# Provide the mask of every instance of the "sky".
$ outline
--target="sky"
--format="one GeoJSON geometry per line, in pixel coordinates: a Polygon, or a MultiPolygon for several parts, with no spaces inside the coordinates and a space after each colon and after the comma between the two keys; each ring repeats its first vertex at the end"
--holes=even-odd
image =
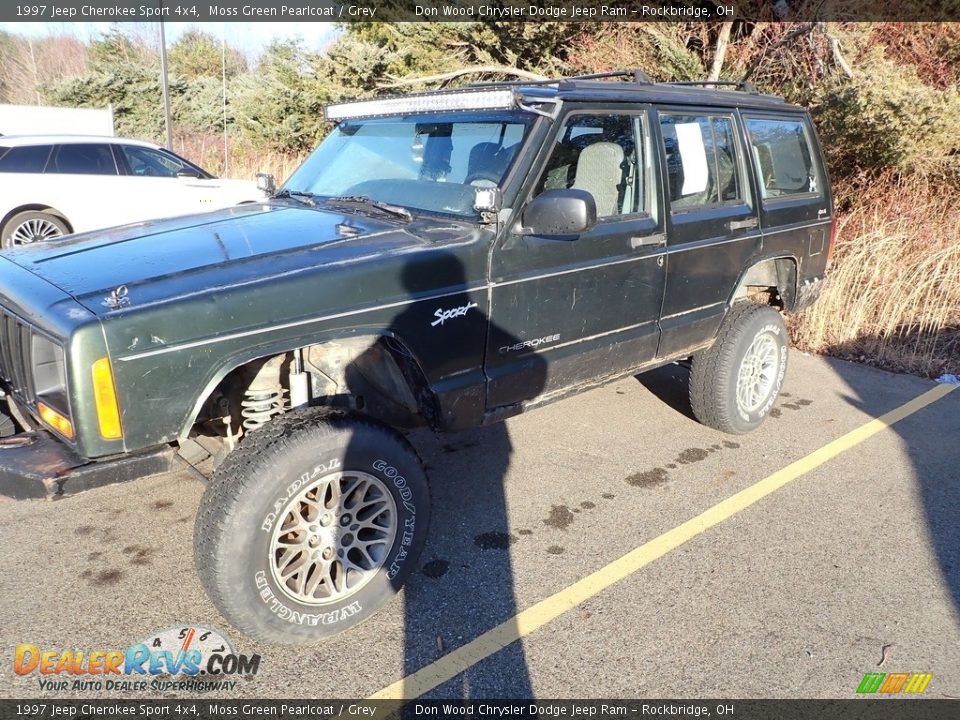
{"type": "MultiPolygon", "coordinates": [[[[164,22],[164,30],[168,47],[187,30],[195,28],[219,38],[225,35],[227,44],[244,53],[250,61],[255,59],[263,48],[275,39],[301,38],[309,51],[320,51],[336,36],[337,28],[335,23],[312,22],[231,22],[224,23],[214,22],[196,23],[164,22]]],[[[0,30],[16,34],[37,38],[55,35],[69,35],[85,41],[97,38],[111,28],[112,23],[92,22],[18,22],[14,23],[0,23],[0,30]]],[[[154,38],[159,38],[159,23],[127,23],[141,34],[154,34],[154,38]]]]}

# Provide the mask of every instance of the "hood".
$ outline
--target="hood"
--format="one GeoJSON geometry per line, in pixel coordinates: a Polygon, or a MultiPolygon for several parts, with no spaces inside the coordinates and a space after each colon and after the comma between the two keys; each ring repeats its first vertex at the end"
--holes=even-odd
{"type": "Polygon", "coordinates": [[[121,287],[126,287],[124,306],[131,308],[300,272],[327,264],[351,263],[376,254],[412,251],[435,241],[469,234],[468,227],[428,220],[404,224],[364,216],[276,203],[253,203],[209,213],[140,223],[70,236],[66,240],[18,248],[0,254],[65,292],[95,314],[102,315],[116,308],[111,296],[121,287]]]}

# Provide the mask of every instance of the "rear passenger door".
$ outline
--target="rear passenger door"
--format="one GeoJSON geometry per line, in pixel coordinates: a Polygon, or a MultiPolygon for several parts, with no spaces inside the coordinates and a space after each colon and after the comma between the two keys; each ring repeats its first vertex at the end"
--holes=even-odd
{"type": "Polygon", "coordinates": [[[655,357],[659,336],[657,323],[663,291],[664,271],[660,254],[665,237],[656,189],[656,153],[647,110],[637,105],[626,111],[622,108],[570,110],[547,143],[540,166],[531,172],[531,183],[522,191],[518,207],[548,189],[575,188],[590,192],[597,205],[598,223],[575,239],[507,233],[491,258],[491,322],[485,364],[488,381],[487,407],[510,405],[621,372],[655,357]]]}
{"type": "Polygon", "coordinates": [[[664,170],[664,189],[667,220],[667,259],[666,288],[660,324],[661,330],[660,357],[674,357],[702,346],[714,337],[725,313],[726,305],[747,262],[762,247],[757,210],[751,192],[744,145],[736,112],[707,109],[660,107],[657,114],[661,157],[664,170]]]}
{"type": "Polygon", "coordinates": [[[110,143],[66,143],[55,146],[44,172],[45,194],[52,198],[52,205],[65,214],[75,232],[106,227],[123,223],[130,217],[133,198],[127,196],[128,191],[126,180],[119,175],[117,164],[110,143]]]}

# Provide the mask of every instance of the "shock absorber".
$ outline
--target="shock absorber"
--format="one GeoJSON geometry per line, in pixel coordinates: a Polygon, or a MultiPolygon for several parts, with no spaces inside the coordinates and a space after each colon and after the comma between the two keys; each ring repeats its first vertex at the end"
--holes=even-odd
{"type": "Polygon", "coordinates": [[[281,367],[285,359],[282,354],[271,359],[262,365],[245,391],[241,403],[241,414],[243,418],[243,427],[247,430],[254,430],[268,421],[274,416],[284,413],[287,408],[286,390],[280,382],[281,367]]]}

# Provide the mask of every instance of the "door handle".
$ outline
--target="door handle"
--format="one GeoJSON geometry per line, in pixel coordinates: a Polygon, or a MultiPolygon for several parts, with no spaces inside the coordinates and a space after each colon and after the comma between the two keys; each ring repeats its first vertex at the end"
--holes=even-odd
{"type": "Polygon", "coordinates": [[[659,233],[647,236],[630,237],[630,245],[631,249],[637,249],[641,247],[658,246],[664,244],[666,240],[666,237],[664,233],[659,233]]]}
{"type": "Polygon", "coordinates": [[[731,230],[750,229],[758,227],[759,222],[757,217],[751,217],[743,220],[731,220],[728,224],[728,229],[731,230]]]}

